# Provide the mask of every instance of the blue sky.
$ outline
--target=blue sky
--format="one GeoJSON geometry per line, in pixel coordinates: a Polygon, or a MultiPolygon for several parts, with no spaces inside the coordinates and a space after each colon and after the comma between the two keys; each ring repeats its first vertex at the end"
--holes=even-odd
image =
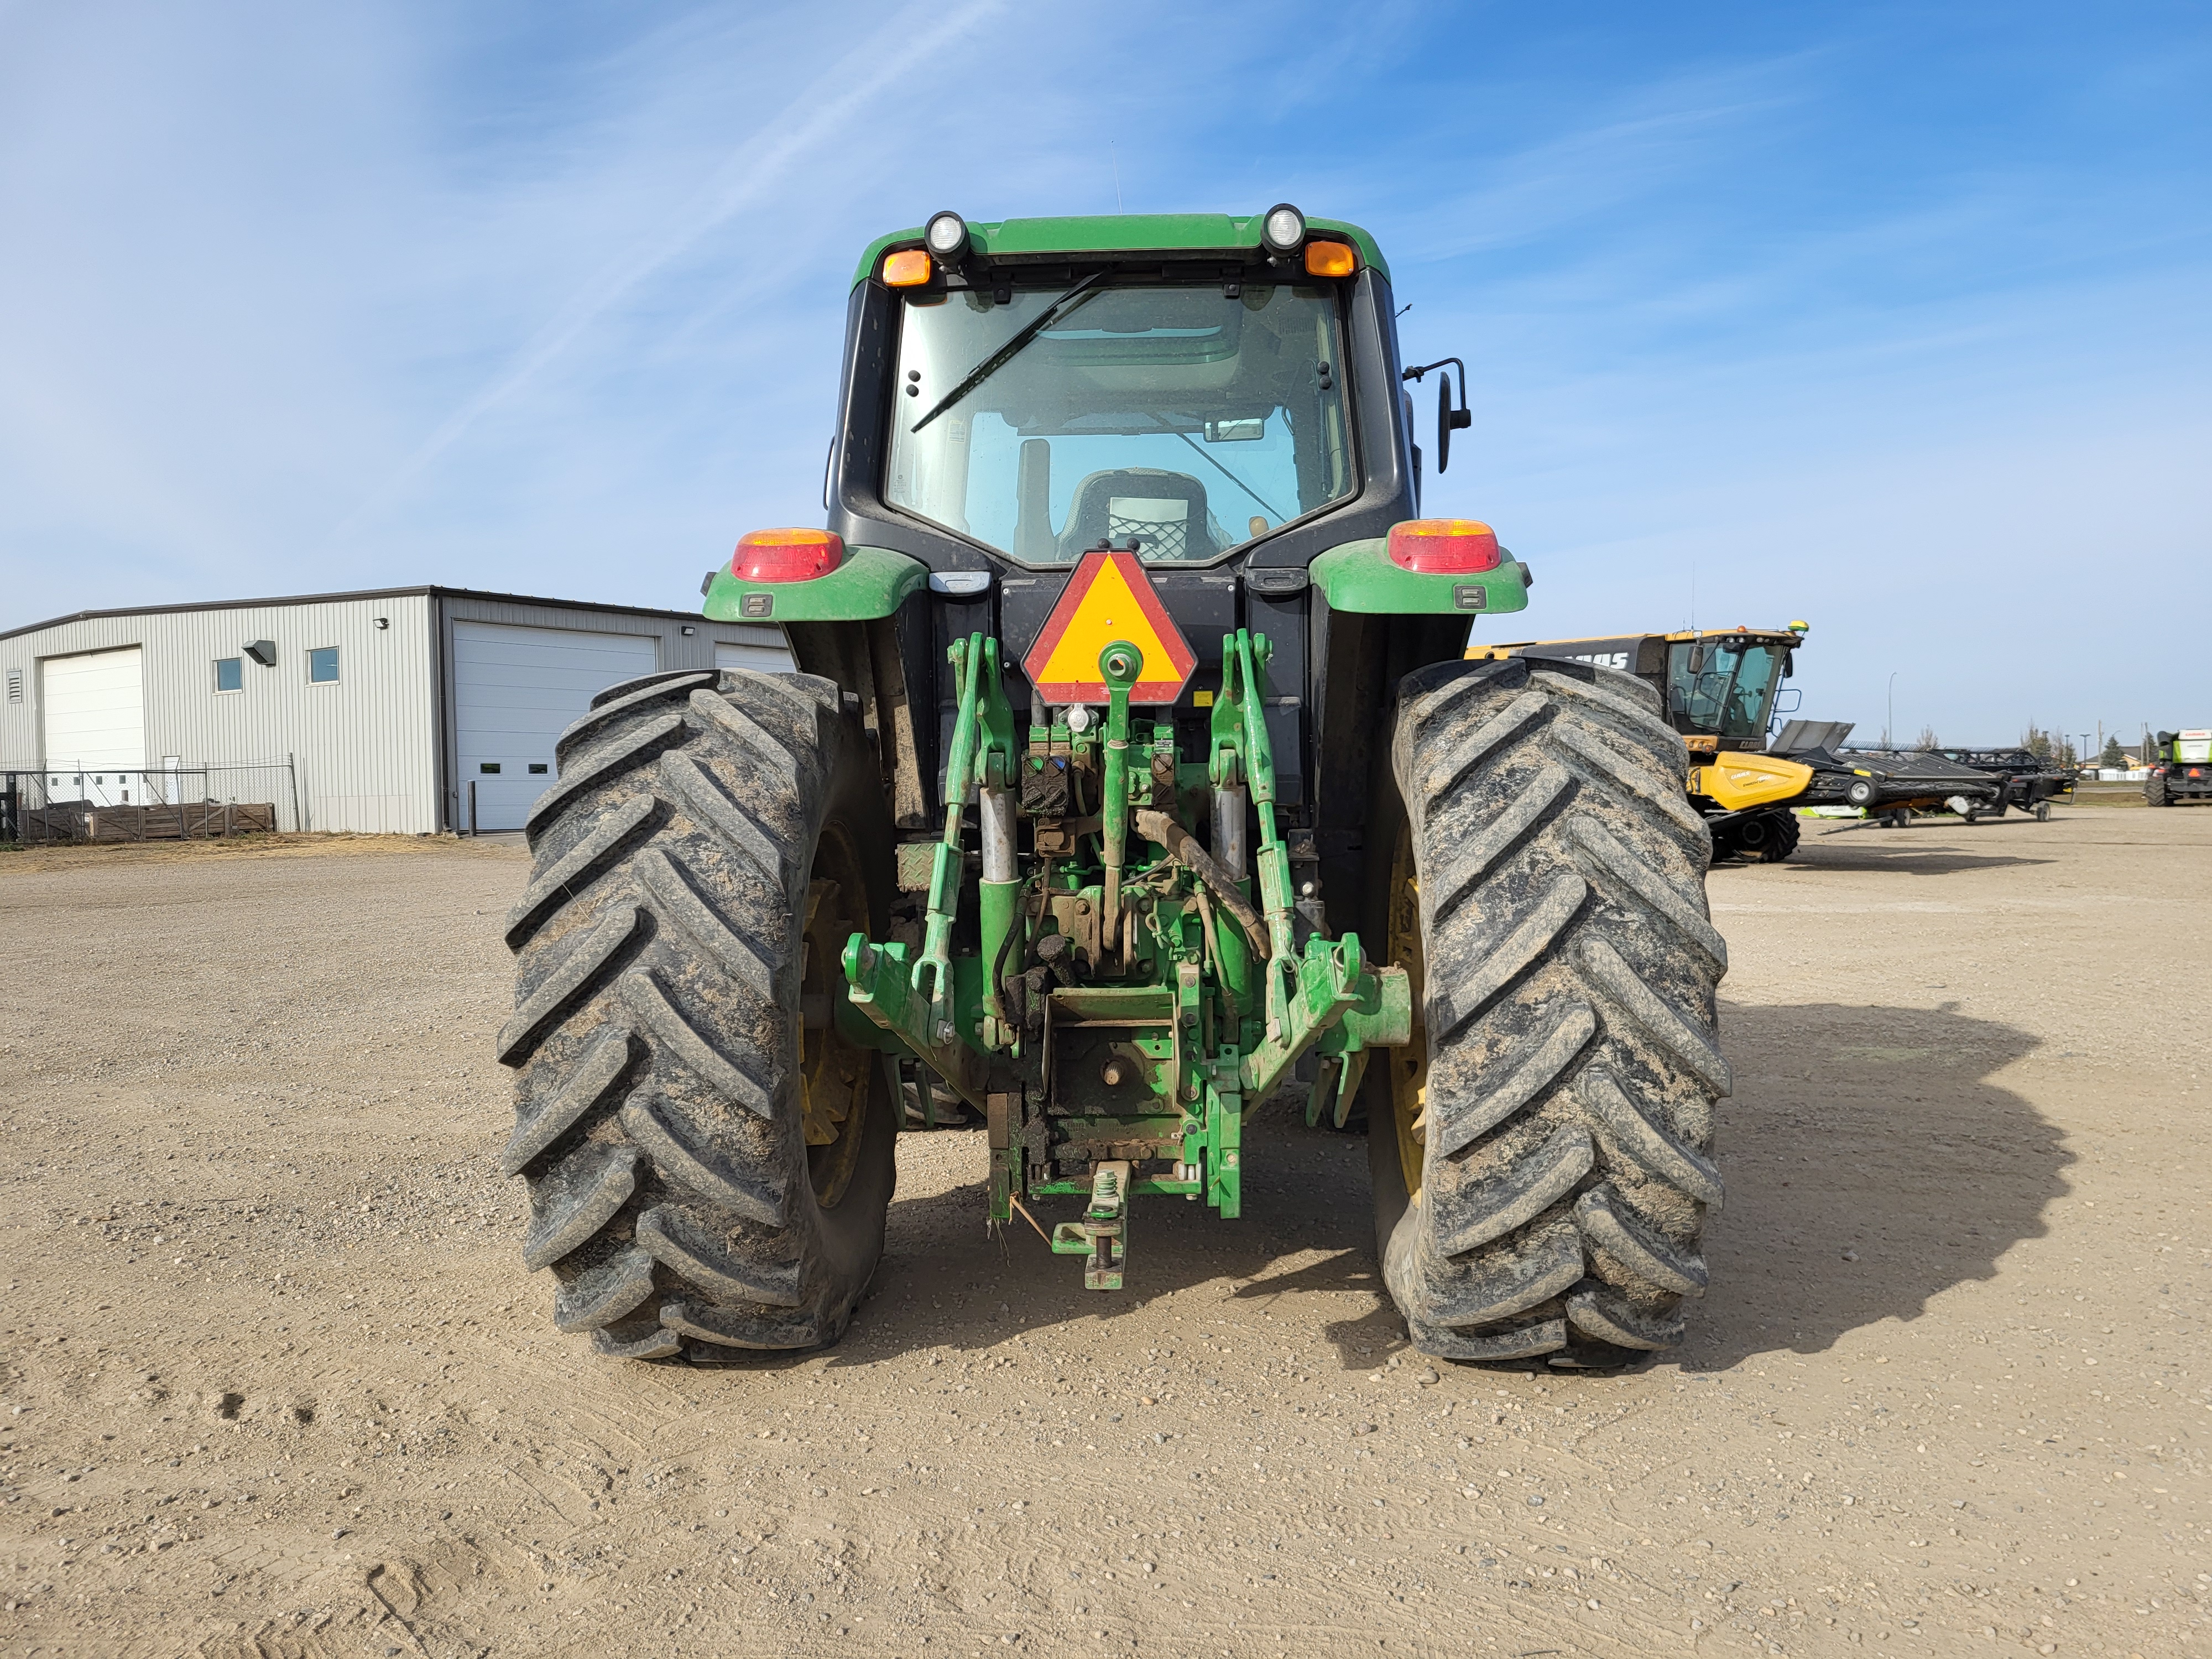
{"type": "Polygon", "coordinates": [[[746,527],[816,521],[847,282],[860,246],[943,204],[977,219],[1064,211],[1259,209],[1279,198],[1370,225],[1395,266],[1408,353],[1469,360],[1476,418],[1428,507],[1488,518],[1539,577],[1522,633],[1552,635],[1684,623],[1810,620],[1804,711],[1880,730],[1893,672],[1899,732],[2009,741],[2029,719],[2069,730],[2212,722],[2212,15],[2199,6],[1402,6],[938,3],[926,6],[47,6],[0,3],[0,627],[81,608],[426,581],[680,607],[746,527]]]}

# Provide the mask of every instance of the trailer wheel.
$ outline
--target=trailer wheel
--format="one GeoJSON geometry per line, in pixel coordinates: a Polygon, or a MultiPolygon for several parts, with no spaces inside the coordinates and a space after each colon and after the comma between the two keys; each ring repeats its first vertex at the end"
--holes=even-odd
{"type": "Polygon", "coordinates": [[[1870,779],[1856,779],[1846,787],[1844,793],[1846,801],[1852,805],[1863,808],[1874,803],[1877,787],[1870,779]]]}
{"type": "Polygon", "coordinates": [[[1723,1194],[1710,1152],[1714,1102],[1730,1085],[1716,1039],[1716,993],[1726,947],[1709,921],[1704,885],[1711,834],[1681,789],[1686,752],[1646,687],[1630,676],[1581,664],[1510,661],[1438,664],[1410,675],[1400,688],[1389,778],[1379,780],[1370,843],[1390,860],[1376,867],[1385,953],[1413,978],[1417,1013],[1413,1044],[1378,1057],[1369,1071],[1370,1152],[1383,1277],[1419,1349],[1444,1358],[1495,1362],[1547,1355],[1554,1366],[1614,1365],[1682,1340],[1685,1301],[1705,1292],[1701,1226],[1723,1194]]]}
{"type": "Polygon", "coordinates": [[[2048,822],[2051,815],[2051,809],[2047,802],[2037,804],[2033,809],[2033,815],[2039,823],[2048,822]]]}
{"type": "Polygon", "coordinates": [[[834,1020],[842,945],[853,931],[883,932],[891,839],[875,766],[834,684],[810,677],[704,672],[654,676],[611,689],[559,740],[560,780],[528,816],[532,878],[508,918],[507,941],[519,957],[515,1012],[498,1036],[497,1058],[516,1070],[517,1122],[501,1166],[527,1181],[532,1208],[522,1257],[556,1277],[555,1323],[618,1358],[727,1358],[730,1350],[810,1348],[841,1336],[878,1261],[894,1176],[895,1091],[880,1058],[844,1038],[834,1020]]]}

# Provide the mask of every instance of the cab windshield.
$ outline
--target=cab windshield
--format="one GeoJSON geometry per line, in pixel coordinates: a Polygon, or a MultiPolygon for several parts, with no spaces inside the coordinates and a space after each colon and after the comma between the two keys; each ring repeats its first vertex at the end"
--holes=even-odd
{"type": "Polygon", "coordinates": [[[1673,643],[1669,655],[1669,708],[1685,732],[1755,741],[1764,737],[1782,655],[1776,647],[1763,643],[1718,641],[1673,643]]]}
{"type": "Polygon", "coordinates": [[[892,504],[1029,565],[1066,564],[1104,538],[1152,562],[1207,561],[1353,493],[1354,470],[1346,424],[1338,307],[1333,291],[1318,286],[1244,283],[1235,295],[1218,281],[1202,286],[1110,286],[1015,291],[1001,304],[986,289],[921,295],[903,301],[886,495],[892,504]],[[993,361],[1049,313],[1044,325],[994,366],[993,361]]]}

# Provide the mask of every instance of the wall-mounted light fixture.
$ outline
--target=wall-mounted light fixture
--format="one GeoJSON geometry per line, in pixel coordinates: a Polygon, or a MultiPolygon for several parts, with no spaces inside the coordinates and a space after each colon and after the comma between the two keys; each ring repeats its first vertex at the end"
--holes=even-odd
{"type": "Polygon", "coordinates": [[[273,667],[277,660],[277,648],[275,641],[266,639],[245,642],[241,648],[244,653],[262,666],[273,667]]]}
{"type": "Polygon", "coordinates": [[[681,628],[682,635],[689,637],[696,635],[696,627],[690,625],[685,625],[681,628]]]}
{"type": "Polygon", "coordinates": [[[374,619],[374,626],[379,630],[387,630],[390,626],[389,618],[383,617],[378,617],[374,619]]]}

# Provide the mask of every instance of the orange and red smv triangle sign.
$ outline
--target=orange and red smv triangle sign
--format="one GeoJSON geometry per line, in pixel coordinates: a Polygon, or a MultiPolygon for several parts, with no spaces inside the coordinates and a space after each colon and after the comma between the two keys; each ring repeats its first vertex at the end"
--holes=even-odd
{"type": "Polygon", "coordinates": [[[1083,554],[1059,600],[1023,662],[1024,670],[1042,700],[1052,704],[1105,704],[1109,693],[1100,666],[1100,657],[1108,646],[1121,641],[1135,646],[1144,658],[1140,677],[1130,693],[1132,704],[1163,704],[1174,702],[1195,668],[1194,653],[1162,604],[1137,555],[1128,551],[1094,549],[1083,554]]]}

